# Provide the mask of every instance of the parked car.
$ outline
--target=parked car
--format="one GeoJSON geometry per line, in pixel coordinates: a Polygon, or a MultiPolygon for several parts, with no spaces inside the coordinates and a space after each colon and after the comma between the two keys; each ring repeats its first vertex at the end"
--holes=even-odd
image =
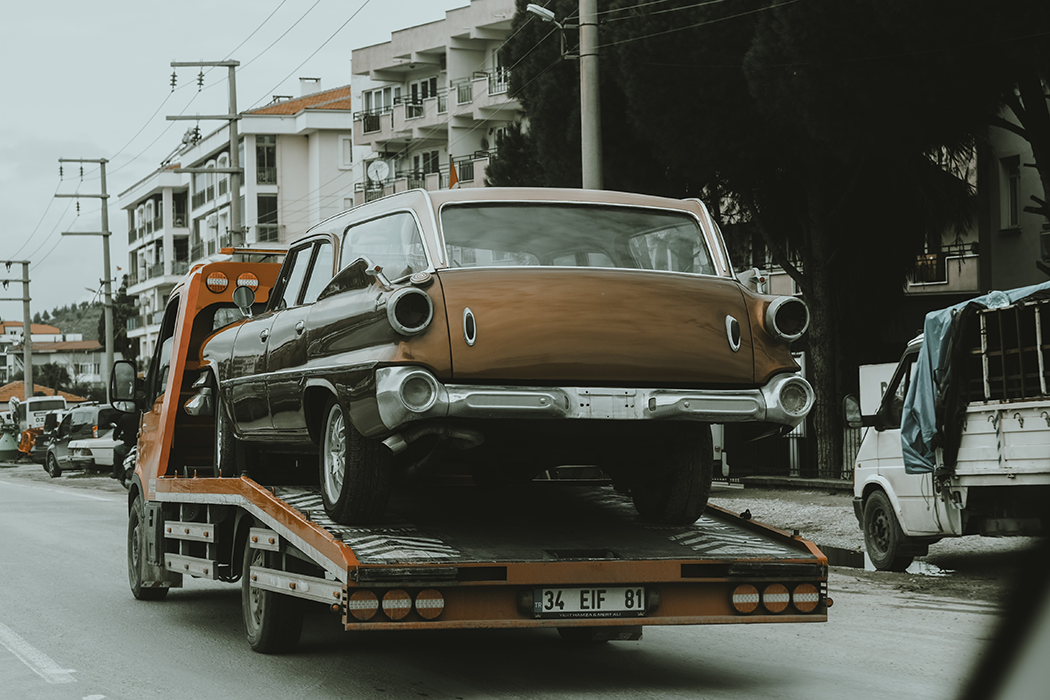
{"type": "Polygon", "coordinates": [[[788,348],[808,328],[809,311],[801,299],[753,294],[735,278],[721,234],[701,202],[602,191],[490,188],[437,192],[410,191],[375,201],[322,222],[290,247],[265,311],[216,333],[204,344],[197,394],[185,406],[192,415],[215,415],[217,453],[223,476],[238,474],[245,455],[286,451],[300,455],[319,454],[317,478],[328,514],[341,523],[368,522],[383,514],[394,471],[409,476],[444,470],[465,471],[481,482],[523,480],[561,464],[596,464],[632,497],[641,516],[657,522],[692,523],[705,507],[712,479],[711,423],[754,423],[753,435],[789,430],[805,419],[815,397],[788,348]]]}
{"type": "Polygon", "coordinates": [[[113,448],[117,443],[112,437],[114,423],[120,415],[118,411],[107,405],[91,404],[76,406],[66,414],[48,440],[45,468],[52,478],[59,477],[64,469],[111,469],[113,461],[113,448]]]}

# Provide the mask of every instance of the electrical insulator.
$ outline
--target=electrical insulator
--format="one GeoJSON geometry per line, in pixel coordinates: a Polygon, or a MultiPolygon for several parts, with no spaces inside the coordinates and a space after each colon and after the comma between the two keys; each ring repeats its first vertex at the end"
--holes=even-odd
{"type": "Polygon", "coordinates": [[[197,80],[198,84],[198,91],[200,92],[203,86],[204,82],[204,76],[203,69],[201,69],[198,76],[197,80]]]}
{"type": "Polygon", "coordinates": [[[60,177],[61,179],[64,175],[64,172],[63,167],[60,163],[60,177]]]}
{"type": "Polygon", "coordinates": [[[79,200],[77,200],[76,205],[76,212],[79,217],[80,209],[80,205],[79,200]]]}
{"type": "Polygon", "coordinates": [[[174,69],[173,71],[170,82],[171,86],[171,90],[173,93],[175,89],[177,84],[177,77],[176,72],[174,69]]]}
{"type": "Polygon", "coordinates": [[[82,181],[84,174],[84,172],[83,165],[80,165],[80,169],[79,167],[80,173],[80,178],[82,181]]]}

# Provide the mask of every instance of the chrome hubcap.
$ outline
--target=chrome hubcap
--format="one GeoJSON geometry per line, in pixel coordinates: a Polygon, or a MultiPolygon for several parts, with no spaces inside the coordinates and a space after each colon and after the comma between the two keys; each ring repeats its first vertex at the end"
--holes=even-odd
{"type": "Polygon", "coordinates": [[[324,467],[324,487],[329,500],[334,503],[340,496],[342,489],[345,472],[345,425],[342,411],[338,405],[332,405],[326,424],[323,453],[324,467]]]}

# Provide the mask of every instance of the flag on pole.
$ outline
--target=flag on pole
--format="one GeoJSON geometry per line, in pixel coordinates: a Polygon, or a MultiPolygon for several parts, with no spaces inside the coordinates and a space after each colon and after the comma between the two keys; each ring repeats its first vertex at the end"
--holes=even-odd
{"type": "Polygon", "coordinates": [[[450,155],[450,164],[449,185],[449,189],[453,189],[457,187],[459,180],[451,154],[450,155]]]}

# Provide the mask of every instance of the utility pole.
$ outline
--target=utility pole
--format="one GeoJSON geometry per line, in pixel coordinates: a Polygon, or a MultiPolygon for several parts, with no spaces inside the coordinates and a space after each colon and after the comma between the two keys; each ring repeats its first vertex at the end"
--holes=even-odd
{"type": "MultiPolygon", "coordinates": [[[[23,297],[0,298],[0,301],[23,301],[23,334],[24,398],[27,400],[34,395],[34,389],[32,357],[32,340],[29,283],[29,261],[4,260],[0,262],[5,265],[8,274],[13,264],[21,264],[23,269],[22,279],[23,297]]],[[[0,280],[5,290],[11,281],[18,281],[17,278],[4,278],[0,280]]]]}
{"type": "Polygon", "coordinates": [[[580,88],[581,110],[582,187],[586,189],[603,189],[602,166],[601,117],[599,81],[598,34],[597,0],[580,0],[579,6],[580,22],[580,88]]]}
{"type": "Polygon", "coordinates": [[[114,344],[113,305],[111,283],[112,270],[111,266],[109,240],[108,201],[106,174],[107,159],[66,159],[60,158],[58,162],[89,163],[97,163],[100,167],[100,194],[56,194],[55,197],[64,198],[99,198],[101,202],[101,232],[62,232],[62,236],[75,235],[101,236],[103,241],[104,275],[102,279],[104,304],[105,347],[105,358],[102,375],[106,390],[107,401],[111,400],[109,378],[114,362],[114,344]]]}
{"type": "MultiPolygon", "coordinates": [[[[184,67],[228,67],[229,101],[229,113],[225,115],[168,115],[166,120],[225,120],[229,122],[229,168],[177,168],[174,172],[191,173],[225,173],[230,175],[230,231],[239,237],[242,233],[240,205],[242,168],[239,163],[239,138],[237,122],[240,118],[237,108],[235,69],[240,65],[238,61],[225,61],[209,62],[205,61],[189,62],[174,62],[170,63],[173,68],[184,67]]],[[[236,245],[244,243],[235,237],[232,242],[236,245]]]]}

